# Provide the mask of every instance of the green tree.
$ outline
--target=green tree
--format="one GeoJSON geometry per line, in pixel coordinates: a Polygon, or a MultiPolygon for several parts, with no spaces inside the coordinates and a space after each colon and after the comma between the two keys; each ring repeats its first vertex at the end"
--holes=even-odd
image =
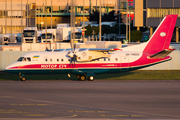
{"type": "Polygon", "coordinates": [[[86,29],[85,34],[87,36],[91,36],[94,29],[95,32],[95,35],[98,35],[99,33],[99,26],[92,26],[92,28],[90,24],[84,28],[86,29]]]}
{"type": "Polygon", "coordinates": [[[110,22],[111,21],[116,21],[117,20],[117,16],[115,16],[115,11],[114,10],[110,11],[112,12],[106,13],[102,16],[102,22],[106,21],[110,22]]]}
{"type": "MultiPolygon", "coordinates": [[[[112,28],[111,30],[113,34],[114,33],[119,34],[119,23],[116,23],[112,28]]],[[[120,27],[121,34],[126,34],[126,25],[125,24],[121,24],[120,27]]]]}
{"type": "Polygon", "coordinates": [[[89,21],[97,21],[97,24],[99,24],[99,11],[94,11],[93,9],[93,13],[90,13],[89,17],[89,21]]]}
{"type": "Polygon", "coordinates": [[[137,30],[132,30],[130,34],[131,38],[132,43],[133,42],[137,42],[141,40],[143,35],[141,31],[137,30]]]}
{"type": "MultiPolygon", "coordinates": [[[[120,15],[120,21],[122,24],[122,17],[121,19],[122,14],[120,14],[119,13],[119,11],[117,16],[116,14],[115,16],[115,11],[114,10],[110,11],[112,12],[106,13],[100,17],[103,19],[100,21],[105,22],[105,21],[108,22],[115,21],[119,22],[119,16],[120,15]]],[[[97,24],[99,24],[99,11],[94,10],[96,11],[94,11],[93,9],[93,13],[90,13],[89,18],[88,17],[89,21],[97,21],[97,24]]]]}
{"type": "MultiPolygon", "coordinates": [[[[95,35],[98,35],[99,33],[99,26],[92,26],[91,28],[93,32],[93,29],[95,31],[95,35]]],[[[92,36],[92,31],[91,33],[92,36]]]]}
{"type": "Polygon", "coordinates": [[[85,27],[86,31],[85,32],[85,36],[90,36],[92,32],[92,29],[90,24],[87,24],[89,25],[85,27]]]}
{"type": "Polygon", "coordinates": [[[102,34],[108,34],[112,33],[112,28],[108,25],[102,25],[102,34]]]}

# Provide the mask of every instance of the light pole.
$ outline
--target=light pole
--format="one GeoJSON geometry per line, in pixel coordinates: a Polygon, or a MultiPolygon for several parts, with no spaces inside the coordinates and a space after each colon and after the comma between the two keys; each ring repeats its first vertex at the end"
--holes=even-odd
{"type": "Polygon", "coordinates": [[[128,0],[126,0],[126,41],[128,38],[128,25],[127,27],[128,21],[128,0]]]}
{"type": "Polygon", "coordinates": [[[131,25],[130,12],[130,8],[129,11],[129,44],[131,42],[131,38],[130,33],[131,35],[131,28],[130,30],[131,25]]]}
{"type": "Polygon", "coordinates": [[[22,31],[23,33],[23,26],[22,28],[23,24],[23,19],[24,15],[23,17],[22,4],[22,0],[21,1],[21,43],[23,43],[23,36],[22,31]]]}
{"type": "Polygon", "coordinates": [[[12,42],[12,16],[13,18],[12,9],[12,0],[11,1],[11,38],[10,42],[12,42]]]}
{"type": "Polygon", "coordinates": [[[100,0],[100,4],[99,17],[99,41],[101,41],[101,0],[100,0]]]}
{"type": "MultiPolygon", "coordinates": [[[[5,14],[5,34],[7,34],[7,14],[5,14]]],[[[5,10],[7,13],[7,0],[5,2],[5,10]]]]}
{"type": "MultiPolygon", "coordinates": [[[[52,28],[52,0],[51,1],[51,30],[52,28]]],[[[55,40],[56,42],[56,39],[55,40]]]]}
{"type": "Polygon", "coordinates": [[[120,27],[121,29],[120,22],[120,11],[121,7],[120,0],[119,1],[119,42],[120,40],[120,36],[121,30],[120,27]]]}
{"type": "MultiPolygon", "coordinates": [[[[85,33],[84,28],[85,24],[84,21],[85,23],[84,17],[85,17],[84,13],[85,1],[86,0],[83,0],[83,32],[85,33]]],[[[83,38],[83,44],[85,42],[84,38],[85,34],[84,33],[83,38]]]]}
{"type": "Polygon", "coordinates": [[[45,10],[45,29],[46,35],[45,33],[46,44],[47,42],[47,0],[45,0],[45,7],[46,5],[45,10]]]}
{"type": "Polygon", "coordinates": [[[75,11],[74,2],[76,1],[72,0],[71,1],[71,48],[75,49],[74,46],[75,32],[75,11]]]}
{"type": "Polygon", "coordinates": [[[29,10],[28,0],[27,1],[27,25],[25,26],[29,27],[29,19],[28,16],[29,18],[28,14],[29,10]]]}

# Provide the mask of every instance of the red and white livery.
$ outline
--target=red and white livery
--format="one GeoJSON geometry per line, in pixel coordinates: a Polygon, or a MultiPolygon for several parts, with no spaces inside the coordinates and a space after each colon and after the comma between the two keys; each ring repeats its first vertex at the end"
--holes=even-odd
{"type": "Polygon", "coordinates": [[[19,74],[22,81],[26,80],[25,75],[28,74],[66,74],[70,75],[73,74],[78,76],[79,80],[85,80],[86,78],[91,81],[95,79],[95,75],[98,74],[115,73],[129,71],[138,69],[146,67],[167,61],[171,60],[171,57],[167,55],[175,49],[169,49],[169,47],[174,29],[178,15],[167,15],[162,21],[148,42],[120,49],[73,49],[75,50],[69,49],[65,49],[48,51],[40,52],[31,52],[26,54],[22,56],[15,62],[6,67],[5,71],[12,73],[19,74]]]}

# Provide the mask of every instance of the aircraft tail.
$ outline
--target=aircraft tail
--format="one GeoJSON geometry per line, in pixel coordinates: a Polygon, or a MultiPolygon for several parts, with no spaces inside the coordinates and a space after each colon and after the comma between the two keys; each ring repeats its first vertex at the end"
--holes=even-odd
{"type": "Polygon", "coordinates": [[[147,44],[144,49],[143,52],[150,53],[150,54],[154,54],[169,48],[169,47],[171,40],[174,29],[178,15],[168,15],[164,17],[164,18],[156,30],[147,43],[147,44]]]}

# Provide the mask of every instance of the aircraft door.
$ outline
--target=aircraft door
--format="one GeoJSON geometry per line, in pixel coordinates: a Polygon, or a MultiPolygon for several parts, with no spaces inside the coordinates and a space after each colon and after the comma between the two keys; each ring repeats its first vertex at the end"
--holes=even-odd
{"type": "Polygon", "coordinates": [[[120,64],[121,71],[125,71],[128,70],[129,66],[129,58],[126,56],[122,56],[121,59],[121,66],[120,64]]]}

